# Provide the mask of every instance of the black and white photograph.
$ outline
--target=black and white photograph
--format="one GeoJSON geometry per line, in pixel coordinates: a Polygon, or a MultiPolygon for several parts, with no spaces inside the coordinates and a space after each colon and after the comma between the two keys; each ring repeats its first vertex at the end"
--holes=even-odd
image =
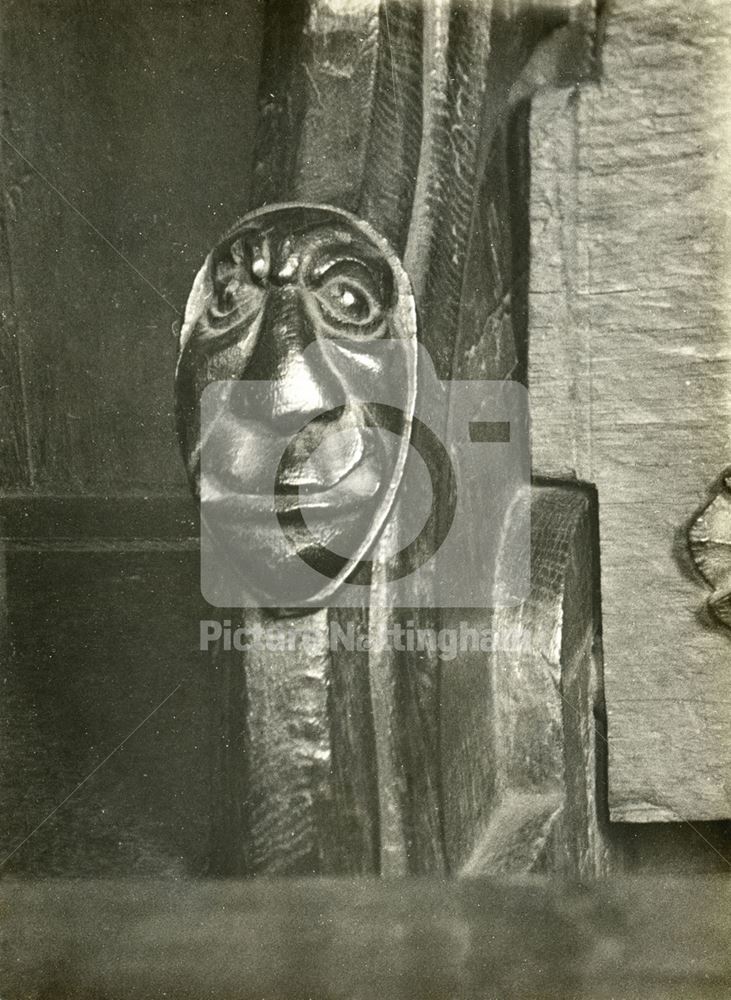
{"type": "Polygon", "coordinates": [[[731,4],[718,0],[0,0],[0,1000],[725,1000],[731,990],[731,4]]]}

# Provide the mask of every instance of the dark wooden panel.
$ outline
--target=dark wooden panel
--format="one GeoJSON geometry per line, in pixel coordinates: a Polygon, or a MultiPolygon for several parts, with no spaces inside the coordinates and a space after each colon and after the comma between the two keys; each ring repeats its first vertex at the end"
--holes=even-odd
{"type": "Polygon", "coordinates": [[[257,2],[166,0],[134,5],[116,0],[99,5],[80,0],[4,0],[2,38],[4,132],[12,146],[3,141],[6,225],[15,315],[9,309],[0,354],[8,363],[9,429],[5,431],[4,488],[24,488],[31,482],[44,491],[184,487],[172,426],[172,376],[175,348],[171,325],[182,308],[192,277],[214,239],[247,205],[260,46],[257,2]],[[19,365],[22,361],[25,400],[21,393],[19,365]]]}
{"type": "Polygon", "coordinates": [[[317,998],[445,1000],[455,997],[578,1000],[722,1000],[731,989],[728,941],[731,892],[728,882],[704,880],[595,884],[589,889],[535,879],[520,882],[411,880],[407,882],[256,880],[247,883],[117,882],[36,884],[5,882],[0,892],[3,921],[3,995],[10,1000],[130,1000],[167,996],[214,1000],[299,1000],[317,998]]]}
{"type": "Polygon", "coordinates": [[[28,551],[8,552],[5,566],[7,595],[3,627],[0,717],[0,796],[3,806],[0,828],[0,863],[3,871],[72,875],[205,873],[211,869],[214,803],[221,793],[215,768],[219,710],[213,663],[198,650],[200,607],[197,558],[195,551],[28,551]]]}
{"type": "MultiPolygon", "coordinates": [[[[21,191],[7,185],[0,206],[0,255],[2,259],[0,266],[0,386],[0,467],[3,471],[3,479],[19,488],[28,488],[33,482],[32,458],[29,451],[26,419],[25,390],[15,308],[15,291],[13,285],[13,275],[10,259],[6,216],[15,212],[15,200],[21,191]]],[[[0,176],[6,177],[4,163],[6,151],[4,144],[0,141],[0,176]]],[[[0,128],[4,121],[0,110],[0,128]]]]}
{"type": "Polygon", "coordinates": [[[26,496],[0,497],[0,538],[6,540],[6,548],[55,548],[81,546],[93,549],[108,544],[150,546],[168,543],[175,546],[198,546],[199,532],[198,510],[191,496],[175,496],[129,497],[109,498],[85,496],[63,497],[42,497],[26,496]]]}

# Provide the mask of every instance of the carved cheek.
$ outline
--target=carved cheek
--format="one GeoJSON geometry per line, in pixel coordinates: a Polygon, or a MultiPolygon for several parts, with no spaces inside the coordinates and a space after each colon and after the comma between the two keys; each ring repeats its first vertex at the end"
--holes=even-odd
{"type": "Polygon", "coordinates": [[[239,331],[239,335],[235,341],[220,349],[207,354],[202,372],[203,379],[201,389],[207,384],[214,381],[239,380],[245,377],[258,339],[261,325],[261,315],[252,322],[239,331]]]}
{"type": "Polygon", "coordinates": [[[204,475],[201,486],[203,493],[220,489],[233,494],[272,494],[274,475],[281,453],[281,443],[273,436],[265,433],[259,423],[242,421],[229,409],[223,408],[207,431],[204,475]]]}
{"type": "Polygon", "coordinates": [[[327,365],[334,373],[347,399],[354,405],[358,400],[369,401],[384,400],[408,409],[408,401],[414,381],[416,365],[415,340],[398,337],[390,316],[384,320],[380,337],[367,341],[357,341],[352,339],[326,340],[319,345],[327,365]]]}

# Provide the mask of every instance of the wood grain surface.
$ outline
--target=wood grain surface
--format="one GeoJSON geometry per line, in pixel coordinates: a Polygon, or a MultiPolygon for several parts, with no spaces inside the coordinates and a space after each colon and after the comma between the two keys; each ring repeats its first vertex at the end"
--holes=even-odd
{"type": "MultiPolygon", "coordinates": [[[[566,7],[467,5],[446,0],[417,5],[371,0],[355,6],[315,2],[306,12],[276,3],[266,11],[254,201],[319,200],[362,213],[402,251],[420,312],[419,339],[430,352],[441,378],[519,378],[525,375],[527,250],[527,117],[522,108],[514,124],[508,115],[512,88],[539,42],[570,15],[566,7]]],[[[368,671],[368,684],[341,684],[340,698],[328,697],[328,684],[351,659],[337,650],[328,656],[327,615],[311,614],[275,623],[295,640],[298,630],[310,628],[322,638],[313,656],[244,653],[242,663],[247,677],[246,728],[256,794],[257,829],[264,830],[252,860],[256,873],[364,870],[368,850],[345,864],[350,852],[324,846],[322,818],[331,803],[335,731],[373,729],[378,785],[379,856],[375,868],[394,875],[445,871],[440,765],[440,697],[453,704],[451,671],[443,673],[436,652],[395,651],[387,647],[364,658],[357,669],[368,671]],[[303,717],[309,719],[311,739],[292,738],[303,717]],[[332,850],[342,867],[332,868],[324,858],[332,850]]],[[[427,593],[423,609],[393,609],[375,581],[371,604],[385,609],[376,615],[354,608],[349,624],[373,638],[380,628],[410,620],[431,628],[450,624],[455,615],[444,616],[427,593]]],[[[367,781],[347,781],[364,771],[359,744],[341,742],[341,789],[349,787],[353,815],[374,813],[367,781]]],[[[342,811],[332,816],[331,837],[339,840],[354,824],[342,811]]],[[[464,533],[484,531],[478,515],[464,533]]],[[[470,568],[486,578],[484,565],[470,568]]],[[[247,625],[258,616],[247,611],[247,625]]]]}
{"type": "Polygon", "coordinates": [[[194,3],[187,0],[132,6],[119,0],[91,6],[82,0],[3,1],[0,49],[3,77],[0,163],[4,190],[0,236],[2,255],[0,351],[2,490],[47,492],[129,492],[185,490],[172,420],[173,323],[180,315],[191,280],[213,241],[247,205],[260,55],[260,11],[257,4],[194,3]]]}
{"type": "MultiPolygon", "coordinates": [[[[515,500],[503,552],[515,552],[515,538],[530,518],[531,586],[529,595],[517,606],[495,608],[491,623],[492,648],[488,654],[462,653],[458,662],[446,665],[442,689],[442,769],[447,849],[452,869],[466,875],[544,871],[589,876],[607,871],[607,850],[602,829],[597,745],[605,738],[598,716],[603,700],[595,656],[599,625],[595,563],[595,508],[591,491],[545,485],[530,488],[515,500]]],[[[495,589],[510,587],[514,577],[514,565],[501,559],[495,589]]]]}
{"type": "Polygon", "coordinates": [[[596,484],[599,502],[603,631],[609,734],[609,793],[612,819],[633,822],[719,819],[731,816],[731,647],[729,635],[705,610],[708,589],[688,560],[686,528],[731,458],[729,395],[728,206],[731,202],[730,113],[728,59],[731,24],[727,5],[712,0],[690,5],[658,0],[640,6],[630,0],[616,0],[607,10],[600,85],[557,94],[546,91],[534,100],[532,120],[532,239],[530,377],[534,463],[539,472],[572,476],[596,484]]]}

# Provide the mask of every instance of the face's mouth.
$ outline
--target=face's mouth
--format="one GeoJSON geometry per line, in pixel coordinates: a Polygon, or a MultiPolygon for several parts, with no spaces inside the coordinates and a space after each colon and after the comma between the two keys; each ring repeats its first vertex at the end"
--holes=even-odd
{"type": "Polygon", "coordinates": [[[322,458],[317,462],[287,468],[275,482],[275,490],[268,492],[255,492],[233,489],[229,478],[224,484],[215,476],[201,476],[201,507],[208,508],[218,517],[229,511],[238,519],[272,522],[272,514],[282,518],[296,517],[300,512],[318,518],[333,518],[370,504],[381,492],[383,484],[388,481],[388,461],[378,434],[363,432],[359,449],[352,451],[346,463],[331,467],[322,458]]]}

